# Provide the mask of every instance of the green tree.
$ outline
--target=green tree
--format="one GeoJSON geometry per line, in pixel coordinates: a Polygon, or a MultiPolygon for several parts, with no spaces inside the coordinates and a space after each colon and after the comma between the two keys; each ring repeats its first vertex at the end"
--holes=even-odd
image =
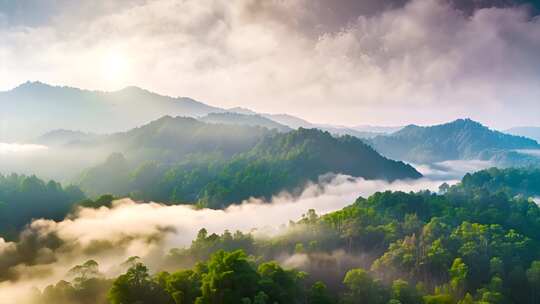
{"type": "Polygon", "coordinates": [[[457,299],[462,298],[465,291],[467,275],[468,273],[468,269],[467,265],[463,262],[461,258],[456,258],[453,263],[449,271],[451,279],[450,284],[452,291],[457,299]]]}
{"type": "Polygon", "coordinates": [[[127,272],[116,279],[113,283],[113,285],[109,292],[108,297],[109,301],[113,304],[138,303],[154,303],[158,304],[165,303],[170,303],[170,298],[160,285],[158,285],[151,277],[146,266],[141,263],[137,263],[129,268],[127,272]]]}
{"type": "Polygon", "coordinates": [[[347,287],[348,291],[344,294],[344,303],[377,304],[385,304],[389,299],[389,293],[381,282],[373,279],[364,269],[359,268],[348,271],[345,276],[343,282],[347,287]]]}
{"type": "Polygon", "coordinates": [[[197,303],[219,304],[234,303],[240,303],[243,298],[248,298],[253,299],[258,292],[258,284],[260,277],[251,265],[243,251],[240,250],[229,253],[224,251],[217,251],[210,259],[207,264],[207,272],[202,279],[202,294],[197,303]]]}

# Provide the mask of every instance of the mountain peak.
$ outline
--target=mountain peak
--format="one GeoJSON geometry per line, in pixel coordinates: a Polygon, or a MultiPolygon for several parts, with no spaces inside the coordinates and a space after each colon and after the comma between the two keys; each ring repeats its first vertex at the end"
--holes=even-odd
{"type": "Polygon", "coordinates": [[[504,153],[515,150],[524,149],[539,149],[540,145],[533,140],[502,133],[488,128],[480,123],[465,117],[443,124],[431,126],[421,126],[410,125],[395,133],[388,135],[375,137],[371,142],[376,150],[391,158],[417,163],[428,163],[452,160],[467,160],[474,159],[489,160],[497,153],[504,153]]]}
{"type": "Polygon", "coordinates": [[[51,88],[54,86],[38,81],[27,81],[23,83],[22,83],[14,88],[13,90],[23,90],[39,88],[51,88]]]}
{"type": "Polygon", "coordinates": [[[472,125],[477,125],[484,126],[479,122],[475,121],[469,118],[459,118],[447,124],[455,124],[472,125]]]}

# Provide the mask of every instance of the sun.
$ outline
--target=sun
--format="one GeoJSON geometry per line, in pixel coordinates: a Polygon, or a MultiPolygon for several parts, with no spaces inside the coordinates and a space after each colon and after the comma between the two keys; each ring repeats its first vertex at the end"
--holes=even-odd
{"type": "Polygon", "coordinates": [[[102,65],[102,71],[103,77],[107,82],[114,83],[120,83],[126,80],[129,70],[129,62],[127,57],[124,53],[117,51],[109,51],[103,56],[102,65]]]}

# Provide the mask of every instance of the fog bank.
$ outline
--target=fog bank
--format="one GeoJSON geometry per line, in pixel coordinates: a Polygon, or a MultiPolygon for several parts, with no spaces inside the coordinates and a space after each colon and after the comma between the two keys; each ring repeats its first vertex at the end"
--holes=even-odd
{"type": "Polygon", "coordinates": [[[79,209],[77,213],[60,222],[48,220],[35,220],[17,243],[7,243],[0,239],[0,271],[9,279],[0,284],[0,303],[9,303],[16,299],[21,302],[33,285],[42,288],[63,278],[70,268],[89,259],[94,259],[99,262],[101,271],[109,275],[117,275],[121,270],[117,267],[130,256],[139,256],[150,266],[170,248],[188,246],[195,237],[199,229],[206,228],[209,232],[221,233],[225,230],[271,234],[279,231],[280,226],[285,225],[291,220],[297,220],[309,209],[314,209],[320,214],[340,209],[352,203],[359,196],[367,197],[377,191],[390,190],[416,191],[426,189],[436,191],[442,181],[425,179],[393,182],[372,181],[340,175],[334,176],[322,176],[318,184],[309,184],[299,197],[293,197],[286,193],[278,194],[268,202],[257,199],[251,199],[223,210],[195,209],[187,205],[168,206],[154,202],[143,204],[127,199],[116,201],[111,208],[103,207],[96,209],[79,209]],[[55,239],[58,246],[50,246],[50,239],[55,239]]]}

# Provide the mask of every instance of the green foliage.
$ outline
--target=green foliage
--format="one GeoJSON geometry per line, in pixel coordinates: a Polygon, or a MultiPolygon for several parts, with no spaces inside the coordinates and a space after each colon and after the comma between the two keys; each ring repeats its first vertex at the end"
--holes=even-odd
{"type": "Polygon", "coordinates": [[[128,269],[127,273],[120,276],[114,281],[107,297],[111,304],[136,303],[167,303],[169,296],[162,287],[153,279],[151,277],[146,266],[140,263],[137,263],[128,269]]]}
{"type": "Polygon", "coordinates": [[[115,199],[116,198],[112,195],[108,194],[104,194],[94,200],[88,199],[82,201],[77,204],[78,206],[88,208],[93,208],[108,207],[108,208],[112,207],[112,203],[115,199]]]}
{"type": "Polygon", "coordinates": [[[504,169],[492,168],[465,175],[460,186],[466,190],[477,189],[484,189],[491,192],[497,192],[501,191],[511,196],[519,195],[532,196],[536,196],[540,195],[540,169],[531,167],[532,168],[510,168],[504,169]]]}
{"type": "Polygon", "coordinates": [[[42,293],[38,294],[35,301],[37,303],[77,304],[107,304],[106,294],[112,283],[111,280],[105,279],[99,271],[99,266],[95,261],[91,260],[83,264],[73,267],[67,275],[73,278],[71,282],[65,281],[61,281],[54,285],[47,286],[42,293]]]}
{"type": "MultiPolygon", "coordinates": [[[[310,181],[316,181],[319,176],[330,172],[362,177],[369,179],[380,179],[393,180],[401,178],[417,178],[422,176],[411,166],[384,158],[359,139],[350,136],[334,137],[328,133],[314,129],[300,129],[286,133],[269,133],[259,139],[256,144],[243,144],[233,149],[221,144],[211,145],[212,150],[208,150],[209,143],[200,143],[203,139],[190,137],[186,139],[200,144],[197,149],[204,150],[196,156],[185,156],[180,159],[170,159],[163,155],[164,151],[143,156],[131,156],[135,165],[130,165],[120,154],[114,154],[103,164],[86,171],[80,181],[81,187],[90,194],[109,193],[117,195],[129,195],[135,199],[154,200],[175,203],[195,203],[202,207],[223,208],[232,203],[238,203],[250,197],[261,197],[268,198],[283,190],[293,191],[310,181]]],[[[154,126],[148,126],[136,131],[142,134],[150,133],[150,138],[154,137],[152,144],[166,150],[172,143],[165,142],[169,133],[161,129],[151,132],[147,129],[154,126]]],[[[207,132],[222,127],[203,124],[198,127],[207,132]]],[[[166,128],[177,123],[173,118],[170,123],[162,122],[166,128]]],[[[139,139],[141,135],[130,135],[139,139]]]]}
{"type": "MultiPolygon", "coordinates": [[[[152,277],[138,259],[130,261],[130,271],[115,280],[109,293],[111,299],[121,299],[114,303],[131,303],[152,297],[152,303],[345,303],[387,303],[416,304],[437,303],[460,304],[506,304],[537,303],[540,299],[540,207],[524,197],[512,195],[512,191],[530,191],[517,185],[535,185],[523,182],[515,184],[506,191],[500,191],[494,186],[485,187],[493,177],[472,182],[467,176],[460,184],[451,187],[439,194],[423,191],[415,193],[389,192],[377,193],[366,199],[360,198],[347,208],[321,216],[309,209],[297,222],[291,223],[286,233],[267,238],[255,238],[250,234],[226,231],[221,235],[209,233],[202,228],[189,248],[171,250],[164,263],[167,269],[183,269],[174,273],[160,272],[152,277]],[[268,260],[293,261],[299,265],[297,270],[285,270],[276,262],[263,262],[268,260]]],[[[98,280],[95,263],[90,261],[73,269],[71,273],[86,282],[87,278],[98,280]]],[[[60,282],[57,287],[51,287],[49,293],[58,292],[58,296],[70,293],[79,286],[78,279],[70,283],[60,282]]]]}
{"type": "Polygon", "coordinates": [[[326,286],[323,282],[319,281],[316,281],[312,286],[308,296],[308,302],[312,304],[330,304],[335,303],[335,301],[331,296],[328,291],[326,286]]]}
{"type": "Polygon", "coordinates": [[[385,304],[390,298],[389,292],[381,282],[372,278],[364,269],[353,269],[346,273],[343,283],[347,286],[348,291],[344,297],[344,303],[348,303],[385,304]]]}
{"type": "Polygon", "coordinates": [[[382,154],[393,159],[405,160],[414,163],[434,163],[448,160],[467,159],[478,159],[493,160],[506,165],[519,165],[538,164],[539,158],[516,152],[517,149],[539,149],[540,145],[535,141],[527,138],[506,134],[492,130],[470,119],[459,119],[449,123],[426,127],[411,125],[389,135],[381,135],[369,140],[371,145],[382,154]]]}
{"type": "Polygon", "coordinates": [[[28,176],[13,174],[4,176],[0,174],[0,235],[9,238],[13,238],[20,229],[34,218],[44,218],[56,220],[62,220],[67,213],[71,210],[74,203],[84,199],[84,195],[78,187],[72,186],[63,187],[58,183],[54,181],[46,182],[34,176],[28,176]]]}

